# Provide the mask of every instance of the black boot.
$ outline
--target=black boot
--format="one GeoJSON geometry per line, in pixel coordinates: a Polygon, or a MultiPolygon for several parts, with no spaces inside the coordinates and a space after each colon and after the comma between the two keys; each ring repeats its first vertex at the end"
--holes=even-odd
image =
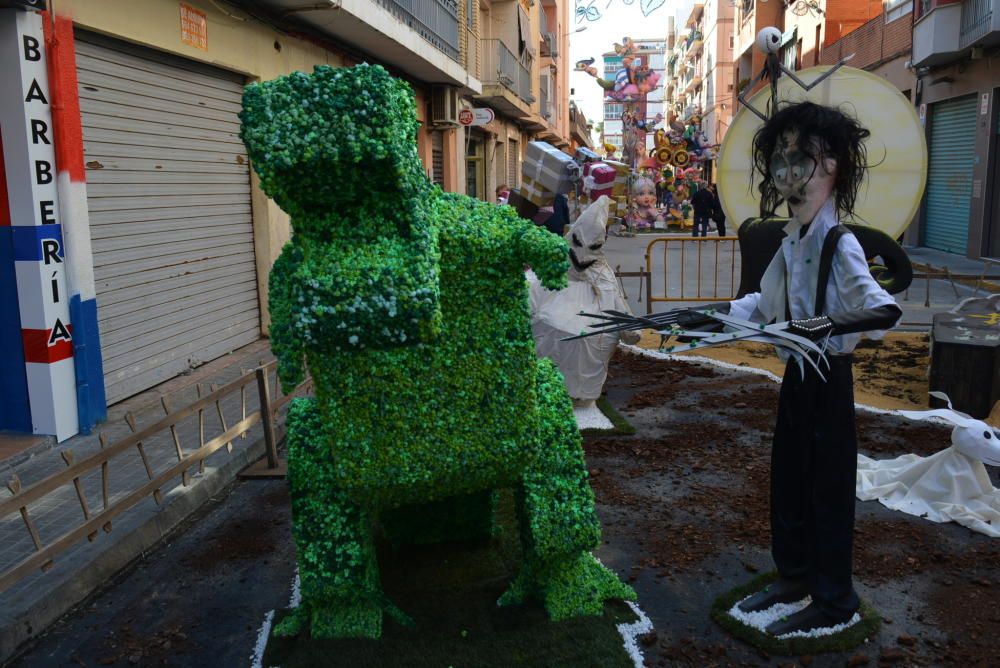
{"type": "Polygon", "coordinates": [[[757,612],[768,609],[773,606],[780,603],[791,603],[801,600],[809,595],[808,587],[801,581],[781,578],[738,604],[738,608],[744,612],[757,612]]]}
{"type": "Polygon", "coordinates": [[[847,622],[853,617],[854,613],[833,615],[820,609],[816,603],[812,603],[805,608],[791,615],[782,618],[768,625],[766,629],[767,633],[774,636],[780,636],[796,632],[807,632],[814,629],[830,627],[847,622]]]}

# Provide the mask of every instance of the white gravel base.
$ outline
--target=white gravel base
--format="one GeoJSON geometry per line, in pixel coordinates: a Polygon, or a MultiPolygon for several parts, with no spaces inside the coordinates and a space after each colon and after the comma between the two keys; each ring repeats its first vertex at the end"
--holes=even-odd
{"type": "MultiPolygon", "coordinates": [[[[765,633],[767,626],[783,617],[789,616],[808,606],[811,601],[811,597],[807,597],[797,602],[791,603],[779,603],[765,610],[756,612],[744,612],[738,607],[742,600],[733,605],[728,614],[745,625],[765,633]]],[[[812,638],[837,634],[860,622],[862,617],[856,612],[853,617],[847,622],[830,627],[817,628],[807,632],[797,632],[776,636],[780,639],[785,639],[797,637],[812,638]]]]}
{"type": "Polygon", "coordinates": [[[638,636],[653,631],[653,626],[651,621],[636,603],[627,600],[626,603],[637,617],[637,621],[632,623],[624,623],[617,625],[617,629],[624,642],[624,648],[632,660],[635,668],[642,668],[646,665],[643,653],[637,641],[638,636]]]}
{"type": "Polygon", "coordinates": [[[600,409],[596,404],[586,408],[582,408],[574,407],[574,413],[578,426],[580,430],[586,429],[613,430],[614,426],[610,420],[600,409]]]}

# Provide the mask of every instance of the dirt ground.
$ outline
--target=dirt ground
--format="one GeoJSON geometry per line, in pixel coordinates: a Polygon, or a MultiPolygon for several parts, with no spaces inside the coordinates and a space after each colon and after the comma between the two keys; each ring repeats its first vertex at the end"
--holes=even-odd
{"type": "MultiPolygon", "coordinates": [[[[863,338],[855,352],[855,398],[858,403],[884,409],[924,409],[928,407],[929,337],[926,333],[902,332],[889,332],[881,342],[863,338]]],[[[697,350],[693,354],[740,366],[748,366],[767,370],[781,377],[785,364],[779,360],[772,346],[754,343],[738,343],[697,350]]],[[[660,346],[660,336],[650,331],[644,331],[639,346],[654,350],[660,346]]]]}
{"type": "MultiPolygon", "coordinates": [[[[865,644],[848,652],[810,656],[769,656],[733,638],[709,619],[714,598],[771,569],[768,489],[770,445],[779,385],[764,377],[684,361],[655,359],[619,351],[612,361],[606,389],[608,401],[637,429],[633,436],[585,436],[584,449],[603,529],[603,543],[595,554],[636,588],[641,606],[656,629],[640,638],[647,665],[707,668],[714,666],[809,666],[816,668],[854,666],[1000,667],[1000,542],[952,523],[938,524],[887,509],[877,502],[858,502],[855,535],[855,587],[882,617],[882,629],[865,644]]],[[[12,666],[27,668],[58,666],[181,666],[191,668],[246,665],[266,611],[286,605],[295,562],[286,489],[283,480],[240,483],[167,540],[54,627],[12,666]]],[[[856,365],[858,401],[883,406],[921,408],[926,385],[919,384],[926,364],[925,345],[894,336],[877,351],[862,350],[856,365]],[[881,383],[888,388],[882,395],[871,390],[881,383]]],[[[859,450],[875,458],[931,454],[949,445],[949,428],[888,415],[858,411],[859,450]]],[[[422,578],[411,566],[385,559],[383,577],[390,597],[422,578]]],[[[736,364],[773,364],[773,351],[729,359],[736,364]]],[[[508,665],[539,665],[538,651],[508,665]]],[[[453,569],[454,561],[435,556],[434,564],[453,569]]],[[[490,603],[506,585],[506,579],[497,579],[490,603]]],[[[995,486],[1000,486],[996,468],[989,469],[995,486]]],[[[327,665],[348,665],[332,655],[327,665]]],[[[437,595],[438,606],[450,599],[437,595]]]]}
{"type": "MultiPolygon", "coordinates": [[[[605,549],[614,562],[632,564],[626,573],[657,631],[646,639],[647,666],[716,666],[751,665],[794,666],[1000,666],[1000,609],[994,604],[1000,584],[1000,542],[954,524],[938,524],[886,509],[877,502],[858,502],[855,538],[855,578],[858,591],[883,617],[882,631],[865,645],[848,653],[802,657],[769,657],[736,640],[708,621],[713,598],[770,568],[768,500],[770,441],[776,411],[778,385],[767,378],[677,361],[663,361],[620,352],[614,358],[606,388],[609,401],[638,428],[635,436],[587,437],[584,444],[605,531],[605,549]]],[[[907,453],[930,454],[950,444],[947,427],[913,423],[894,416],[858,412],[859,449],[870,456],[883,459],[907,453]]],[[[880,382],[890,383],[898,368],[904,375],[927,364],[918,344],[890,341],[883,352],[860,358],[857,387],[869,391],[880,382]]],[[[920,391],[907,385],[899,394],[886,397],[882,406],[919,407],[920,391]]]]}

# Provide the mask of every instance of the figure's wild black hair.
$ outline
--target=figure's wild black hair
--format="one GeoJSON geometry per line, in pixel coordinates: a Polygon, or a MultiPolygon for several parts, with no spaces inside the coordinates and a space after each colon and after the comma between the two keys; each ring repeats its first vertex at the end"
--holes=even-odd
{"type": "Polygon", "coordinates": [[[770,168],[771,160],[782,134],[790,130],[797,131],[799,148],[818,164],[822,159],[831,158],[836,161],[837,169],[834,187],[835,202],[840,215],[853,215],[856,198],[868,168],[866,148],[864,142],[871,134],[857,120],[837,109],[809,102],[801,102],[783,106],[758,130],[753,139],[753,161],[752,172],[759,172],[763,178],[760,186],[760,213],[762,217],[774,216],[776,208],[784,201],[774,184],[770,168]],[[812,155],[818,149],[820,154],[812,155]]]}

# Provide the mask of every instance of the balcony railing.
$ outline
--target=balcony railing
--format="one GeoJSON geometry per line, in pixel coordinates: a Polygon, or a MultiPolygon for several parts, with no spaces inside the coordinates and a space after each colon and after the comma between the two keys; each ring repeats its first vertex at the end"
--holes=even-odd
{"type": "Polygon", "coordinates": [[[960,48],[964,48],[973,44],[987,34],[991,29],[993,0],[966,0],[962,3],[960,29],[960,48]]]}
{"type": "Polygon", "coordinates": [[[533,103],[536,99],[531,93],[531,71],[510,50],[500,39],[487,39],[482,41],[483,67],[482,72],[484,85],[494,85],[499,84],[508,88],[527,104],[533,103]]]}
{"type": "Polygon", "coordinates": [[[456,61],[460,60],[459,29],[459,21],[457,0],[374,0],[381,6],[435,47],[456,61]]]}

